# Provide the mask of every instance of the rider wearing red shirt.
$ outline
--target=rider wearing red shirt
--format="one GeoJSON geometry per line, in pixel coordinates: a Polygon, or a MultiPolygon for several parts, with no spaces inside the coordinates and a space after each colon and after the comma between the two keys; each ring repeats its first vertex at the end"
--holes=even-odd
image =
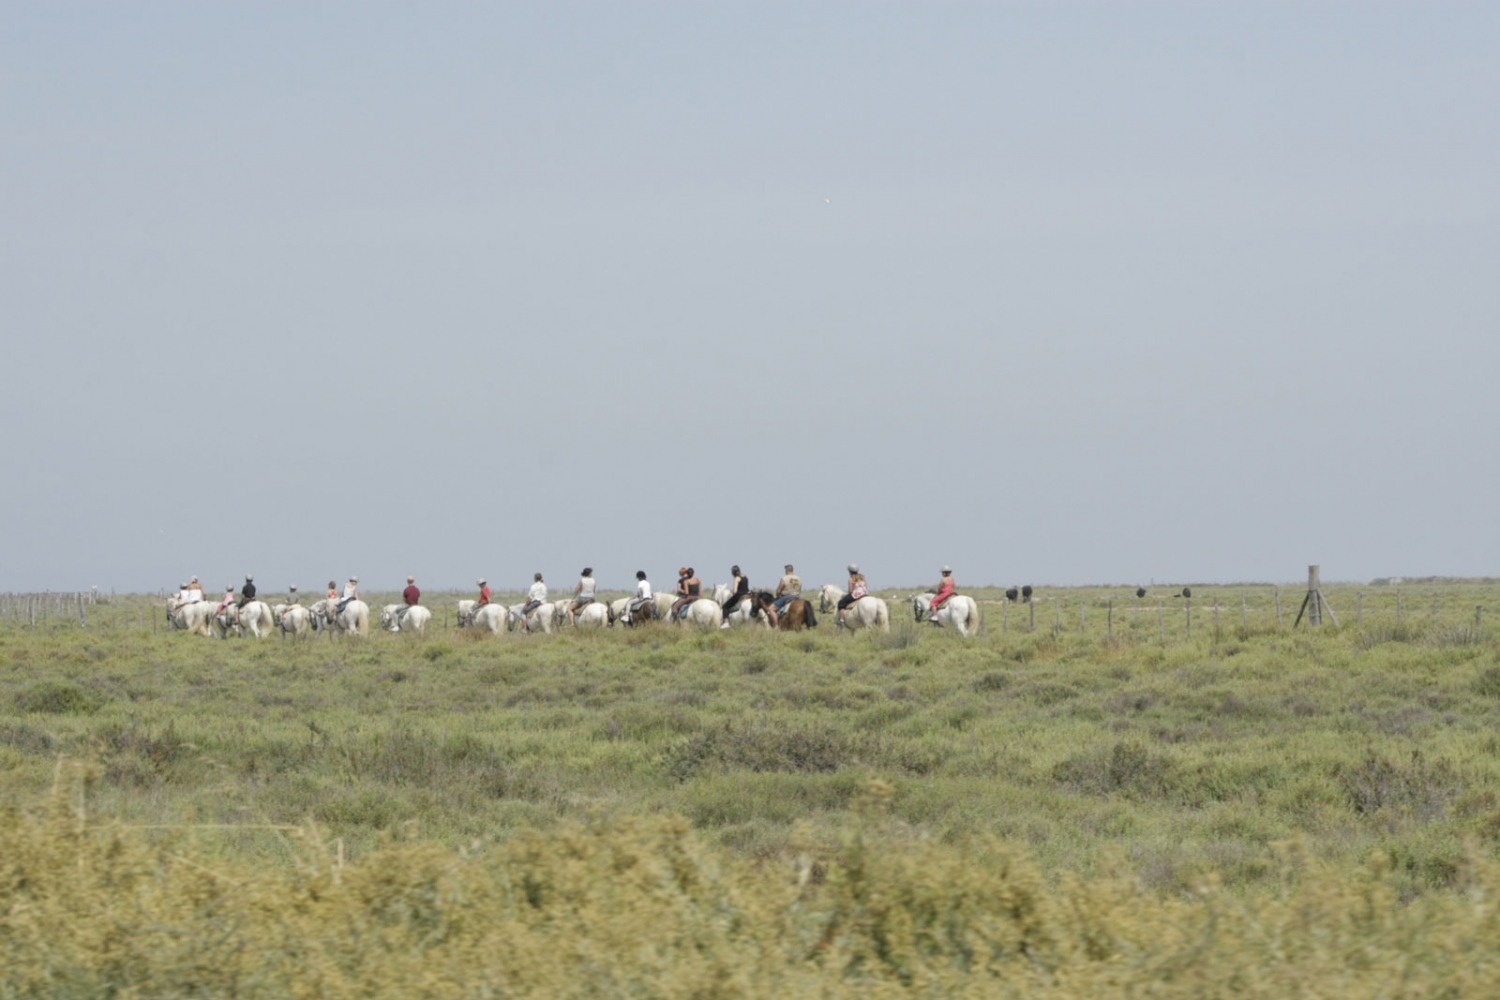
{"type": "Polygon", "coordinates": [[[414,585],[414,577],[410,576],[407,579],[407,585],[402,594],[404,604],[408,607],[414,606],[419,603],[421,594],[419,589],[414,585]]]}
{"type": "Polygon", "coordinates": [[[956,585],[952,577],[951,567],[943,566],[941,571],[942,577],[939,588],[932,600],[930,607],[929,620],[935,620],[942,604],[956,592],[956,585]]]}

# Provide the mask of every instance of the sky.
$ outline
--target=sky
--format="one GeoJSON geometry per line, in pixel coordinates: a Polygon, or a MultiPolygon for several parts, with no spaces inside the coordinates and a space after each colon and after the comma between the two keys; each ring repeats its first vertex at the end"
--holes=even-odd
{"type": "Polygon", "coordinates": [[[757,587],[794,562],[809,585],[839,581],[854,560],[877,588],[933,584],[945,563],[963,585],[1298,581],[1317,563],[1325,580],[1499,574],[1500,262],[1500,4],[1423,2],[640,2],[137,4],[62,1],[0,7],[0,590],[158,591],[198,574],[212,589],[253,574],[263,593],[358,575],[365,588],[522,586],[536,570],[566,589],[586,564],[605,587],[626,587],[641,568],[661,587],[686,563],[712,583],[739,563],[757,587]]]}

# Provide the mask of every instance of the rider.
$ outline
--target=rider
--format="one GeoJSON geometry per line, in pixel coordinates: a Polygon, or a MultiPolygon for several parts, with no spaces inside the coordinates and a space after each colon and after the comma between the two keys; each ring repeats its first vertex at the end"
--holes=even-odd
{"type": "Polygon", "coordinates": [[[676,591],[679,596],[670,609],[670,617],[675,621],[682,607],[699,599],[701,595],[701,582],[696,576],[693,567],[681,567],[679,571],[679,578],[676,591]]]}
{"type": "Polygon", "coordinates": [[[205,600],[205,597],[202,586],[197,577],[192,576],[185,590],[185,595],[186,603],[197,603],[205,600]]]}
{"type": "Polygon", "coordinates": [[[722,608],[725,619],[720,628],[729,628],[728,617],[737,607],[742,600],[749,596],[749,587],[748,578],[743,575],[739,566],[734,564],[731,569],[732,580],[731,585],[731,593],[724,603],[722,608]]]}
{"type": "Polygon", "coordinates": [[[636,572],[637,588],[637,596],[627,604],[625,613],[621,619],[624,623],[628,624],[632,621],[632,617],[652,601],[652,591],[645,571],[641,570],[636,572]]]}
{"type": "Polygon", "coordinates": [[[475,611],[489,604],[491,599],[490,589],[485,578],[478,578],[477,583],[480,589],[479,596],[475,606],[475,611]]]}
{"type": "Polygon", "coordinates": [[[956,592],[956,585],[952,577],[951,567],[945,565],[941,569],[941,582],[931,601],[928,620],[935,622],[942,605],[956,592]]]}
{"type": "Polygon", "coordinates": [[[287,603],[291,605],[298,605],[300,601],[300,597],[298,593],[298,589],[296,585],[291,585],[289,588],[288,598],[287,603]]]}
{"type": "Polygon", "coordinates": [[[172,607],[173,612],[189,603],[189,593],[188,584],[186,582],[179,584],[179,590],[175,596],[172,607]]]}
{"type": "Polygon", "coordinates": [[[336,609],[336,613],[341,613],[350,602],[359,598],[358,585],[358,578],[352,575],[343,589],[342,596],[338,601],[336,609]]]}
{"type": "Polygon", "coordinates": [[[534,581],[527,592],[528,601],[522,606],[521,615],[523,620],[547,600],[547,588],[544,582],[542,573],[538,572],[534,574],[534,581]]]}
{"type": "Polygon", "coordinates": [[[396,621],[393,625],[392,631],[399,631],[404,618],[411,608],[419,604],[421,595],[420,590],[415,584],[413,576],[407,576],[407,587],[402,591],[403,605],[396,611],[396,621]]]}
{"type": "Polygon", "coordinates": [[[224,613],[229,606],[236,603],[234,587],[230,585],[226,587],[225,595],[215,610],[216,616],[224,613]]]}
{"type": "Polygon", "coordinates": [[[241,597],[238,603],[238,607],[242,609],[246,604],[255,599],[256,591],[252,576],[246,575],[244,584],[241,589],[241,597]]]}
{"type": "Polygon", "coordinates": [[[567,615],[570,625],[576,625],[575,613],[594,602],[596,587],[591,567],[585,567],[578,582],[575,586],[575,598],[569,605],[567,609],[567,615]]]}
{"type": "Polygon", "coordinates": [[[846,609],[855,602],[868,595],[868,587],[864,576],[859,570],[858,564],[850,563],[847,568],[849,573],[848,592],[837,603],[837,626],[845,625],[846,609]]]}
{"type": "Polygon", "coordinates": [[[785,565],[785,573],[778,583],[775,593],[774,609],[777,615],[783,614],[788,603],[801,596],[801,580],[795,573],[793,565],[789,563],[785,565]]]}

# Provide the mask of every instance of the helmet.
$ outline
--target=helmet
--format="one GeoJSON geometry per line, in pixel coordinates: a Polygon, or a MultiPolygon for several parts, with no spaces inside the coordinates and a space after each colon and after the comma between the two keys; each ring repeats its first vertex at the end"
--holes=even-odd
{"type": "Polygon", "coordinates": [[[244,579],[248,582],[253,582],[253,576],[247,574],[244,579]]]}
{"type": "Polygon", "coordinates": [[[859,572],[859,568],[857,564],[853,563],[850,563],[847,568],[850,574],[855,574],[859,572]]]}
{"type": "Polygon", "coordinates": [[[483,577],[477,580],[476,585],[481,586],[486,585],[486,581],[483,577]]]}
{"type": "Polygon", "coordinates": [[[941,572],[946,575],[952,573],[951,566],[945,565],[941,567],[941,572]]]}

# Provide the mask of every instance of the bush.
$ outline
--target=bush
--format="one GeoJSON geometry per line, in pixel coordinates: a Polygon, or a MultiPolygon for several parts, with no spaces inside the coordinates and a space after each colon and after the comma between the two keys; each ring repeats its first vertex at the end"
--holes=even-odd
{"type": "Polygon", "coordinates": [[[774,727],[756,723],[741,724],[730,722],[719,728],[696,734],[670,748],[664,756],[663,767],[674,780],[682,781],[710,768],[737,769],[758,772],[830,773],[854,763],[860,758],[855,740],[830,727],[812,724],[789,728],[774,727]]]}
{"type": "Polygon", "coordinates": [[[1442,758],[1430,764],[1419,750],[1413,750],[1409,760],[1400,763],[1370,750],[1360,764],[1352,766],[1336,766],[1333,773],[1343,789],[1350,806],[1359,814],[1373,814],[1383,810],[1405,810],[1424,819],[1440,817],[1461,786],[1458,774],[1451,764],[1442,758]]]}
{"type": "Polygon", "coordinates": [[[67,715],[93,715],[104,703],[104,698],[68,681],[46,681],[35,684],[16,695],[16,708],[23,714],[33,713],[67,715]]]}

